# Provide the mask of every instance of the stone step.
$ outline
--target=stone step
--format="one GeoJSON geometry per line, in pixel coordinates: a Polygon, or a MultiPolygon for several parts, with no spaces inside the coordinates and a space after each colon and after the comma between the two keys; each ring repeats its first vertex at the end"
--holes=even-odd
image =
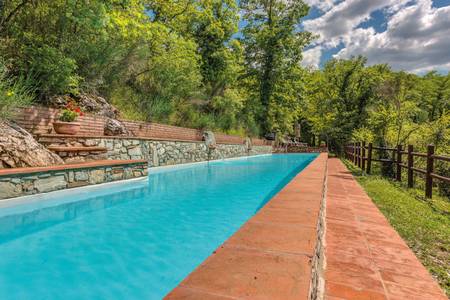
{"type": "Polygon", "coordinates": [[[85,146],[72,146],[74,147],[66,146],[68,147],[62,146],[49,146],[46,148],[54,152],[107,152],[107,148],[105,147],[85,146]]]}

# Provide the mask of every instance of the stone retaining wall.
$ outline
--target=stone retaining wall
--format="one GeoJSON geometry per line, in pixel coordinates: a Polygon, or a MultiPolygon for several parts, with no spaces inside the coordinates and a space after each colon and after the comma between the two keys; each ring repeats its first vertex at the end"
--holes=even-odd
{"type": "Polygon", "coordinates": [[[150,166],[160,166],[178,164],[213,160],[263,154],[271,153],[271,146],[254,146],[251,150],[247,150],[245,145],[218,144],[216,148],[209,151],[204,143],[193,143],[164,141],[157,141],[148,143],[150,159],[150,166]]]}
{"type": "MultiPolygon", "coordinates": [[[[142,138],[120,137],[64,137],[46,136],[44,135],[39,138],[39,142],[46,145],[59,146],[90,146],[105,147],[107,151],[105,159],[120,160],[133,160],[140,159],[149,160],[150,166],[160,166],[220,159],[262,154],[267,154],[272,152],[272,146],[254,146],[249,151],[244,144],[217,144],[217,148],[209,151],[204,142],[174,141],[155,140],[142,138]]],[[[85,158],[89,158],[88,153],[81,153],[85,158]]],[[[84,161],[81,155],[78,162],[84,161]]]]}
{"type": "Polygon", "coordinates": [[[137,162],[135,163],[129,163],[89,167],[83,168],[75,165],[69,166],[65,169],[51,170],[52,167],[47,168],[48,170],[37,172],[22,173],[14,174],[0,175],[0,199],[3,199],[53,191],[70,188],[96,184],[140,177],[148,175],[147,162],[137,162]]]}

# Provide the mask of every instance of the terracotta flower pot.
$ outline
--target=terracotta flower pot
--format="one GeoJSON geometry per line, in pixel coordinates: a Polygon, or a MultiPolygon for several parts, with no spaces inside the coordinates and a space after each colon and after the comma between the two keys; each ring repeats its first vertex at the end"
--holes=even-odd
{"type": "Polygon", "coordinates": [[[80,129],[81,125],[80,123],[76,122],[68,122],[56,121],[53,123],[53,127],[56,133],[60,134],[75,135],[77,134],[80,129]]]}

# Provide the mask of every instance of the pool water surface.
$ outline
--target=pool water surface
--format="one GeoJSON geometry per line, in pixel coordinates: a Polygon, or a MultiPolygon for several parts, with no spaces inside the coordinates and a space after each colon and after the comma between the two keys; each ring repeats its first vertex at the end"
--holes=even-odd
{"type": "Polygon", "coordinates": [[[316,158],[318,154],[276,154],[210,162],[177,167],[150,169],[148,178],[131,182],[52,193],[33,197],[41,200],[0,209],[0,299],[160,299],[176,286],[221,244],[252,216],[300,171],[316,158]]]}

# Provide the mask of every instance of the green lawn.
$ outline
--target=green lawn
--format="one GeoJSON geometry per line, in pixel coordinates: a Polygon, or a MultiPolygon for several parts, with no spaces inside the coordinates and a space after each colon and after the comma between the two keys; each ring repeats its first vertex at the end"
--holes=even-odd
{"type": "Polygon", "coordinates": [[[348,161],[343,161],[346,165],[389,221],[391,224],[408,244],[415,254],[439,282],[441,286],[450,297],[450,200],[437,195],[437,190],[434,194],[432,200],[425,199],[423,190],[413,189],[408,189],[401,184],[391,180],[383,178],[377,175],[363,175],[360,169],[357,168],[348,161]]]}

